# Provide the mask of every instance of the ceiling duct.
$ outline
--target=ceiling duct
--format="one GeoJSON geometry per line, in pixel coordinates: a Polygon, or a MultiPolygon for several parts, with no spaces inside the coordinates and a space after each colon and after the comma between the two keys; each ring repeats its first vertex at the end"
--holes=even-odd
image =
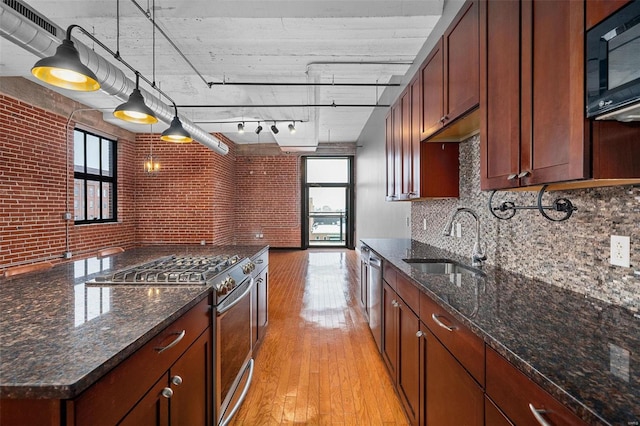
{"type": "MultiPolygon", "coordinates": [[[[52,56],[62,39],[52,33],[65,35],[65,30],[48,21],[20,2],[4,0],[0,5],[0,20],[3,24],[0,28],[0,35],[8,40],[41,58],[52,56]],[[46,22],[47,29],[43,28],[42,22],[46,22]],[[55,31],[50,30],[55,27],[55,31]]],[[[131,80],[118,68],[74,38],[74,43],[80,55],[82,62],[90,68],[96,75],[101,86],[102,91],[123,101],[127,100],[130,94],[135,87],[135,82],[131,80]]],[[[227,154],[229,150],[228,146],[181,115],[180,118],[185,129],[201,144],[223,155],[227,154]]],[[[170,124],[175,114],[172,108],[168,106],[152,93],[140,88],[146,104],[155,113],[159,120],[170,124]]]]}

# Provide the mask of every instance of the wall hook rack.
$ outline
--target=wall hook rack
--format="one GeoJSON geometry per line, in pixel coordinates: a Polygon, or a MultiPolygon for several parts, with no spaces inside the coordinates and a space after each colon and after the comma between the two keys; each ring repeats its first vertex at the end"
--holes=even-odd
{"type": "Polygon", "coordinates": [[[512,202],[508,201],[504,201],[497,207],[493,207],[493,200],[494,196],[498,191],[494,189],[489,199],[489,209],[492,215],[501,220],[507,220],[513,218],[518,210],[533,210],[537,209],[544,218],[554,222],[560,222],[569,219],[573,213],[577,209],[568,198],[556,198],[551,205],[544,206],[542,203],[542,197],[549,185],[544,185],[538,193],[537,201],[537,205],[533,206],[517,206],[512,202]],[[546,210],[565,213],[560,217],[553,217],[547,214],[546,210]]]}

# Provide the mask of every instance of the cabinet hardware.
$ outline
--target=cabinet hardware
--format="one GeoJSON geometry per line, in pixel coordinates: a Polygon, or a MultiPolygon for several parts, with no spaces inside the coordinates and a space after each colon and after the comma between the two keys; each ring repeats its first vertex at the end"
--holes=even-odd
{"type": "Polygon", "coordinates": [[[393,307],[398,308],[400,306],[398,302],[395,300],[391,300],[393,301],[391,303],[393,307]]]}
{"type": "Polygon", "coordinates": [[[441,321],[440,322],[439,317],[437,314],[433,313],[431,316],[434,322],[436,322],[437,325],[445,329],[450,332],[451,332],[458,328],[454,326],[451,326],[453,327],[448,326],[441,321]]]}
{"type": "Polygon", "coordinates": [[[262,259],[257,259],[257,260],[253,262],[256,264],[261,264],[265,261],[262,259]]]}
{"type": "Polygon", "coordinates": [[[548,186],[544,185],[539,191],[537,199],[537,205],[529,206],[516,206],[513,202],[507,201],[503,201],[498,207],[493,207],[493,199],[497,190],[492,191],[489,200],[489,209],[492,215],[497,218],[503,220],[507,220],[513,218],[517,210],[538,210],[542,216],[550,221],[557,222],[563,221],[569,219],[573,213],[577,209],[568,198],[556,198],[551,205],[542,206],[542,198],[548,186]],[[555,218],[547,214],[544,210],[549,210],[564,213],[564,216],[555,218]]]}
{"type": "Polygon", "coordinates": [[[514,174],[509,174],[507,178],[507,180],[513,180],[517,179],[518,175],[519,174],[512,173],[514,174]]]}
{"type": "Polygon", "coordinates": [[[156,347],[154,348],[157,352],[159,354],[173,347],[179,343],[184,337],[186,333],[186,330],[182,330],[181,332],[175,332],[171,334],[177,335],[176,339],[166,346],[162,347],[156,347]]]}
{"type": "Polygon", "coordinates": [[[183,382],[183,379],[178,375],[171,377],[171,383],[176,386],[180,386],[183,382]]]}
{"type": "Polygon", "coordinates": [[[527,177],[531,175],[531,172],[529,171],[524,171],[520,173],[516,176],[519,178],[522,178],[527,177]]]}
{"type": "Polygon", "coordinates": [[[168,387],[166,387],[162,389],[161,394],[164,397],[168,399],[169,399],[173,396],[173,392],[174,393],[172,389],[168,387]]]}
{"type": "Polygon", "coordinates": [[[425,334],[421,331],[419,331],[416,333],[416,337],[419,338],[423,337],[424,335],[425,334]]]}
{"type": "Polygon", "coordinates": [[[551,426],[551,424],[545,420],[543,416],[542,415],[548,411],[541,409],[539,409],[535,408],[533,404],[529,403],[529,408],[534,417],[538,423],[542,426],[551,426]]]}

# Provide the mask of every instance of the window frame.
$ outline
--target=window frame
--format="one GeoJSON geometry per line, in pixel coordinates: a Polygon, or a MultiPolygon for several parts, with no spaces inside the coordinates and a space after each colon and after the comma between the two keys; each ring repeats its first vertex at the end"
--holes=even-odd
{"type": "Polygon", "coordinates": [[[76,180],[83,181],[84,199],[84,219],[78,220],[73,220],[75,225],[117,222],[118,218],[117,209],[117,149],[117,139],[113,139],[75,126],[73,140],[75,152],[76,131],[83,135],[83,162],[84,172],[76,171],[75,154],[73,163],[74,181],[74,197],[73,210],[74,218],[76,213],[75,200],[75,190],[76,180]],[[88,135],[97,138],[99,142],[98,150],[99,156],[99,169],[97,174],[88,172],[87,145],[88,135]],[[100,217],[93,219],[88,219],[89,200],[87,194],[89,186],[87,183],[90,182],[99,182],[99,201],[98,201],[100,217]],[[106,219],[102,217],[104,203],[103,196],[105,189],[103,185],[106,183],[111,185],[112,191],[112,216],[106,219]],[[103,141],[111,142],[112,149],[109,158],[111,164],[111,176],[102,175],[103,167],[103,141]]]}

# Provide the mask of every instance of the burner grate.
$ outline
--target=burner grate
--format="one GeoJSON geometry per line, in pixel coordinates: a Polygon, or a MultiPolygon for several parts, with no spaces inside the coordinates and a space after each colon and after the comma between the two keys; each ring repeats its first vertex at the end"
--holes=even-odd
{"type": "Polygon", "coordinates": [[[109,275],[95,277],[95,283],[130,284],[194,284],[203,285],[223,271],[240,260],[239,256],[220,255],[216,256],[178,256],[174,255],[122,270],[109,275]]]}

